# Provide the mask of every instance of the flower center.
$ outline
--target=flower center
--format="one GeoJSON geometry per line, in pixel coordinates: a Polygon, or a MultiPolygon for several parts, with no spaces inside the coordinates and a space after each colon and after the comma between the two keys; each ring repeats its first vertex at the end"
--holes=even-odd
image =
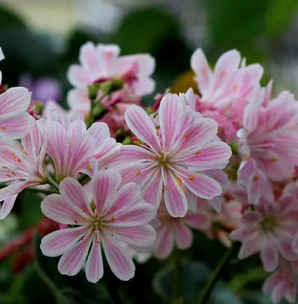
{"type": "Polygon", "coordinates": [[[171,164],[171,160],[169,155],[165,152],[161,152],[159,156],[158,155],[157,160],[160,166],[167,167],[171,164]]]}
{"type": "Polygon", "coordinates": [[[276,218],[273,216],[265,216],[263,220],[260,225],[261,225],[262,230],[266,233],[271,232],[273,232],[277,225],[276,218]]]}
{"type": "Polygon", "coordinates": [[[102,218],[97,217],[96,216],[90,224],[90,228],[91,227],[93,231],[99,230],[104,226],[104,222],[103,222],[102,218]]]}

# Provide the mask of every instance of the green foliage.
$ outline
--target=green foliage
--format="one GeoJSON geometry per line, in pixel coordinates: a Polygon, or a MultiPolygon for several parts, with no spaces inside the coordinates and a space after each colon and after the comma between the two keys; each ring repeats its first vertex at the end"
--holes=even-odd
{"type": "Polygon", "coordinates": [[[285,30],[286,30],[289,25],[298,11],[298,0],[271,0],[270,5],[266,14],[265,19],[265,34],[271,37],[275,38],[279,36],[285,30]]]}
{"type": "Polygon", "coordinates": [[[45,257],[41,252],[39,247],[40,245],[40,238],[36,238],[35,242],[36,250],[36,266],[37,272],[40,278],[47,287],[49,291],[53,294],[57,304],[99,304],[97,303],[106,304],[111,303],[106,288],[102,282],[95,284],[89,283],[86,279],[83,273],[73,277],[64,276],[59,273],[57,269],[57,265],[58,259],[45,257]]]}
{"type": "Polygon", "coordinates": [[[156,51],[164,41],[176,36],[179,31],[179,27],[175,19],[166,11],[154,7],[133,12],[126,16],[122,21],[116,33],[115,33],[113,41],[121,46],[122,50],[125,54],[144,52],[155,53],[156,51]]]}
{"type": "Polygon", "coordinates": [[[16,205],[16,210],[18,210],[18,215],[20,220],[19,223],[19,227],[21,231],[30,227],[37,224],[40,219],[42,215],[40,209],[40,204],[42,200],[42,198],[39,194],[31,192],[27,190],[19,197],[17,202],[16,205]]]}
{"type": "Polygon", "coordinates": [[[25,23],[20,16],[19,16],[11,11],[3,5],[0,5],[0,29],[6,27],[25,27],[25,23]]]}
{"type": "MultiPolygon", "coordinates": [[[[168,265],[161,269],[155,276],[153,280],[153,287],[156,293],[163,299],[164,303],[178,303],[177,298],[181,303],[188,304],[193,304],[197,303],[201,292],[211,274],[211,269],[199,262],[183,261],[181,262],[179,274],[176,274],[177,268],[172,265],[168,265]],[[177,295],[177,287],[180,291],[177,295]]],[[[210,304],[219,304],[223,303],[236,304],[241,304],[241,301],[226,287],[224,283],[219,282],[211,295],[210,304]]]]}
{"type": "Polygon", "coordinates": [[[217,45],[224,49],[232,47],[239,47],[244,45],[248,45],[262,35],[264,31],[264,19],[270,0],[265,0],[261,1],[257,0],[244,1],[232,0],[214,0],[210,1],[205,1],[208,12],[208,29],[211,35],[211,44],[216,46],[217,45]]]}

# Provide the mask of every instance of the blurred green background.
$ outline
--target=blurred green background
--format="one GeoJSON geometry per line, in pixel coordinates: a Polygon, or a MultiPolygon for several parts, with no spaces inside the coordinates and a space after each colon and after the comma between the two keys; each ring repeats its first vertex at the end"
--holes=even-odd
{"type": "MultiPolygon", "coordinates": [[[[3,83],[13,86],[18,85],[25,75],[34,80],[51,77],[59,82],[61,91],[61,103],[65,105],[65,96],[70,87],[66,78],[66,72],[69,65],[78,61],[79,47],[87,41],[119,44],[123,54],[146,52],[151,53],[156,59],[156,71],[153,78],[157,81],[156,92],[162,92],[169,87],[173,87],[175,91],[182,91],[190,85],[192,76],[189,72],[191,54],[198,47],[203,48],[212,65],[222,52],[234,48],[240,50],[248,63],[259,62],[265,66],[264,83],[273,78],[277,91],[283,88],[289,89],[298,95],[298,0],[155,0],[151,1],[141,0],[25,0],[1,0],[0,5],[0,44],[7,58],[0,63],[0,68],[3,72],[3,83]]],[[[137,277],[126,284],[116,281],[107,270],[104,278],[113,285],[121,295],[125,303],[152,303],[195,304],[202,286],[210,272],[226,249],[216,241],[212,241],[197,233],[192,249],[182,252],[175,252],[168,261],[161,263],[151,259],[147,264],[137,266],[137,277]],[[182,269],[175,281],[174,265],[181,259],[179,269],[182,269]]],[[[70,303],[111,303],[104,283],[93,285],[86,282],[83,275],[73,279],[66,279],[56,273],[56,261],[42,257],[37,253],[39,269],[34,266],[27,266],[21,273],[15,274],[11,267],[15,257],[0,261],[0,304],[70,303]],[[38,273],[38,269],[47,275],[54,286],[44,283],[38,273]]],[[[253,304],[272,303],[260,293],[264,274],[258,267],[257,258],[252,258],[245,261],[232,264],[224,275],[224,282],[219,283],[211,300],[213,304],[253,304]]],[[[24,194],[16,204],[15,213],[0,223],[0,246],[17,237],[38,222],[40,215],[39,206],[40,198],[24,194]]],[[[144,103],[151,103],[153,95],[144,98],[144,103]]]]}

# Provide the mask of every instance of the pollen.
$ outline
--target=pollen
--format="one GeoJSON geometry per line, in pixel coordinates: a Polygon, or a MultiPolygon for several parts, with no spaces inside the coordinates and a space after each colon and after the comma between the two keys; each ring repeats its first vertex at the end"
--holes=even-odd
{"type": "Polygon", "coordinates": [[[200,152],[199,150],[194,153],[197,157],[200,153],[200,152]]]}
{"type": "Polygon", "coordinates": [[[90,203],[90,207],[93,212],[96,210],[96,205],[93,201],[90,203]]]}
{"type": "Polygon", "coordinates": [[[246,161],[250,160],[250,155],[245,155],[244,157],[244,161],[246,161]]]}
{"type": "Polygon", "coordinates": [[[182,186],[182,182],[180,178],[178,177],[175,178],[178,185],[181,186],[182,186]]]}
{"type": "Polygon", "coordinates": [[[140,171],[139,170],[136,174],[136,176],[141,176],[142,175],[140,171]]]}
{"type": "Polygon", "coordinates": [[[92,171],[91,165],[89,161],[87,165],[87,170],[92,171]]]}
{"type": "Polygon", "coordinates": [[[195,177],[194,176],[190,176],[189,175],[188,180],[192,182],[195,181],[195,177]]]}
{"type": "Polygon", "coordinates": [[[220,73],[220,77],[223,78],[228,74],[224,71],[223,71],[221,72],[220,73]]]}
{"type": "Polygon", "coordinates": [[[269,159],[271,163],[272,162],[277,162],[278,160],[278,158],[277,157],[273,157],[269,159]]]}
{"type": "Polygon", "coordinates": [[[6,127],[4,126],[0,126],[0,129],[4,131],[6,130],[6,127]]]}
{"type": "Polygon", "coordinates": [[[259,180],[259,176],[257,175],[256,174],[253,178],[253,182],[254,180],[255,182],[259,180]]]}
{"type": "Polygon", "coordinates": [[[164,187],[164,191],[167,191],[168,190],[168,186],[164,185],[163,189],[164,187]]]}

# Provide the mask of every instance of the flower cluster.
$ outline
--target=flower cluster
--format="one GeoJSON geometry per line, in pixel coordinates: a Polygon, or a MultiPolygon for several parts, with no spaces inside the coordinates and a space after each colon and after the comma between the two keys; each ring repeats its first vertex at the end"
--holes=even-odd
{"type": "MultiPolygon", "coordinates": [[[[298,134],[298,104],[293,95],[285,91],[271,98],[272,81],[265,88],[259,84],[264,70],[259,64],[246,65],[237,50],[228,51],[220,57],[212,71],[202,50],[197,49],[190,60],[198,86],[198,95],[190,89],[186,93],[173,94],[168,91],[159,95],[154,106],[147,109],[141,106],[141,97],[153,92],[155,84],[151,77],[156,63],[149,54],[119,56],[119,46],[87,43],[80,50],[80,65],[72,65],[67,75],[74,88],[68,94],[69,112],[52,102],[47,102],[41,112],[36,114],[30,106],[31,98],[29,90],[19,87],[0,90],[0,109],[0,219],[7,217],[21,192],[34,190],[42,196],[41,211],[47,218],[56,223],[55,230],[43,237],[40,247],[45,256],[61,256],[58,265],[59,273],[72,276],[84,269],[88,281],[97,282],[104,276],[103,254],[112,272],[121,280],[130,280],[136,271],[133,259],[140,252],[162,259],[167,258],[176,246],[180,249],[190,248],[194,229],[219,240],[226,246],[232,246],[235,241],[241,242],[239,260],[259,253],[265,271],[271,273],[264,285],[264,293],[271,293],[275,304],[283,298],[293,302],[296,297],[296,277],[298,273],[298,134]]],[[[0,59],[4,58],[0,48],[0,59]]]]}

